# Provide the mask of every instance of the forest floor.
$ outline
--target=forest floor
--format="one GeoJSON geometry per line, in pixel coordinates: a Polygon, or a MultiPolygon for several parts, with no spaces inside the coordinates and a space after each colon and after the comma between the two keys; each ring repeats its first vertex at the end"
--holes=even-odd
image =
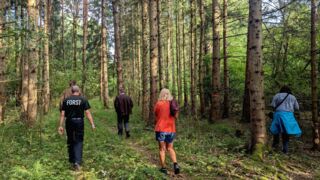
{"type": "MultiPolygon", "coordinates": [[[[295,138],[290,142],[289,154],[285,155],[278,151],[267,151],[263,161],[255,160],[246,153],[244,148],[249,136],[249,124],[239,124],[236,118],[225,119],[211,125],[205,120],[199,121],[181,116],[177,122],[177,138],[175,142],[175,147],[182,174],[177,176],[171,173],[167,176],[159,172],[158,159],[158,147],[152,130],[145,128],[144,124],[139,115],[139,111],[136,107],[130,121],[131,129],[131,137],[127,139],[118,137],[116,127],[116,115],[113,109],[105,110],[96,98],[90,101],[97,130],[93,132],[86,121],[83,161],[83,169],[79,172],[73,172],[67,159],[66,137],[57,134],[57,124],[59,117],[57,108],[53,108],[50,113],[43,118],[43,122],[31,129],[25,128],[24,124],[16,120],[18,116],[17,110],[10,110],[6,125],[0,126],[0,179],[92,179],[300,179],[320,179],[320,153],[309,151],[301,138],[295,138]],[[244,133],[240,137],[236,136],[236,129],[244,133]]],[[[172,164],[167,157],[168,168],[172,169],[172,164]]]]}

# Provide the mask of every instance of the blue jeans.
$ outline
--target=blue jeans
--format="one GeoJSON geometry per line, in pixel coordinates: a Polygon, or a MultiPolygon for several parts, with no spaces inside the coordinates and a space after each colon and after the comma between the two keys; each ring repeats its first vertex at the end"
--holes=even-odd
{"type": "Polygon", "coordinates": [[[84,122],[83,118],[75,118],[71,119],[67,119],[66,122],[67,142],[69,158],[69,162],[72,163],[76,163],[81,164],[82,160],[83,138],[84,140],[84,122]]]}

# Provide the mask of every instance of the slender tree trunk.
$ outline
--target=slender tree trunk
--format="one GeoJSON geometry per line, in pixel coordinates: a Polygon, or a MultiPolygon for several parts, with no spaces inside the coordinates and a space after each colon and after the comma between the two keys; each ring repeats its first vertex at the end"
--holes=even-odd
{"type": "MultiPolygon", "coordinates": [[[[21,44],[21,55],[20,59],[21,63],[21,95],[20,99],[21,103],[21,120],[25,122],[27,122],[27,117],[28,97],[28,89],[29,69],[29,62],[28,64],[29,58],[27,58],[26,45],[26,33],[24,32],[22,32],[21,39],[20,38],[21,44]]],[[[21,12],[20,16],[21,20],[21,25],[24,29],[25,28],[24,17],[23,7],[21,4],[21,12]]]]}
{"type": "Polygon", "coordinates": [[[149,0],[149,7],[150,11],[149,16],[150,14],[150,48],[150,88],[151,88],[150,92],[149,121],[149,125],[153,125],[155,120],[154,112],[153,111],[156,101],[157,101],[158,91],[157,84],[158,86],[158,57],[159,53],[158,44],[158,30],[157,32],[158,26],[158,25],[157,4],[159,0],[149,0]]]}
{"type": "MultiPolygon", "coordinates": [[[[4,121],[4,116],[6,99],[5,88],[5,71],[6,59],[4,43],[4,38],[0,38],[0,123],[1,125],[4,121]]],[[[0,34],[2,34],[4,33],[5,15],[6,3],[5,1],[1,1],[0,4],[0,34]]]]}
{"type": "MultiPolygon", "coordinates": [[[[242,109],[242,116],[241,121],[247,123],[249,123],[251,118],[250,115],[250,99],[249,88],[250,84],[249,73],[250,73],[248,57],[249,55],[249,51],[247,51],[246,63],[245,80],[245,84],[243,100],[242,109]]],[[[247,49],[249,49],[249,38],[247,41],[247,49]]],[[[249,25],[248,28],[249,30],[249,25]]]]}
{"type": "Polygon", "coordinates": [[[120,28],[119,9],[119,0],[114,0],[112,1],[113,11],[113,18],[114,26],[115,44],[115,60],[117,64],[117,87],[118,93],[120,89],[123,88],[123,84],[122,65],[121,49],[120,34],[120,28]]]}
{"type": "Polygon", "coordinates": [[[223,106],[224,104],[223,111],[223,118],[228,118],[229,116],[229,72],[228,63],[227,44],[227,16],[227,0],[224,0],[223,3],[223,48],[224,66],[224,101],[223,106]]]}
{"type": "Polygon", "coordinates": [[[79,4],[78,0],[75,0],[74,3],[73,21],[72,32],[73,32],[72,35],[72,39],[73,55],[73,71],[76,72],[77,70],[77,21],[79,10],[79,4]]]}
{"type": "Polygon", "coordinates": [[[161,25],[160,21],[161,13],[161,1],[159,0],[157,2],[157,15],[158,23],[157,27],[158,35],[158,58],[159,74],[159,86],[160,90],[164,87],[164,83],[163,70],[162,55],[161,40],[161,25]]]}
{"type": "Polygon", "coordinates": [[[65,61],[65,57],[64,42],[64,0],[61,0],[61,46],[62,56],[62,60],[65,61]]]}
{"type": "Polygon", "coordinates": [[[101,42],[101,60],[102,78],[102,99],[104,106],[104,107],[109,108],[109,92],[108,87],[109,89],[108,82],[108,71],[107,48],[106,42],[107,40],[107,29],[105,23],[105,11],[104,13],[105,7],[105,1],[103,0],[101,0],[101,42]]]}
{"type": "Polygon", "coordinates": [[[319,125],[318,112],[318,106],[317,77],[318,70],[317,67],[318,66],[317,59],[317,40],[316,42],[317,36],[317,16],[318,18],[317,9],[317,2],[316,0],[312,0],[311,3],[311,81],[312,107],[312,111],[313,131],[313,149],[319,149],[320,143],[319,125]]]}
{"type": "Polygon", "coordinates": [[[221,88],[220,83],[220,44],[219,25],[220,17],[218,4],[218,0],[213,0],[212,8],[213,16],[213,20],[212,18],[213,24],[213,42],[212,63],[212,96],[211,113],[210,122],[213,122],[221,118],[220,112],[221,108],[220,105],[220,92],[221,88]]]}
{"type": "Polygon", "coordinates": [[[191,114],[194,115],[196,114],[196,103],[195,84],[195,53],[194,55],[195,49],[195,44],[194,21],[194,0],[190,0],[190,39],[190,51],[191,55],[190,60],[190,79],[191,85],[190,83],[191,103],[191,114]]]}
{"type": "Polygon", "coordinates": [[[44,111],[45,115],[49,110],[50,100],[50,92],[49,73],[49,64],[50,60],[49,53],[49,36],[48,32],[50,32],[50,25],[49,21],[50,17],[49,16],[50,0],[46,0],[45,8],[44,33],[45,34],[44,41],[44,54],[43,73],[43,83],[44,81],[43,88],[43,103],[44,111]]]}
{"type": "Polygon", "coordinates": [[[28,35],[28,39],[27,43],[29,64],[28,87],[28,95],[27,116],[27,121],[28,119],[27,125],[29,126],[33,126],[36,121],[37,115],[37,77],[38,55],[37,48],[38,38],[37,33],[38,11],[37,7],[36,0],[28,0],[28,13],[29,19],[28,28],[30,33],[28,35]]]}
{"type": "MultiPolygon", "coordinates": [[[[20,47],[19,46],[19,36],[17,33],[15,36],[15,53],[16,71],[16,78],[19,79],[21,78],[21,59],[19,53],[21,53],[21,51],[22,47],[20,47]],[[20,52],[19,49],[19,47],[20,48],[20,52]]],[[[19,106],[21,102],[20,100],[21,90],[21,82],[19,81],[17,81],[16,96],[16,106],[19,106]]],[[[19,19],[18,12],[18,0],[15,0],[15,20],[18,21],[19,19]]],[[[19,27],[18,23],[17,22],[15,28],[18,29],[19,27]]],[[[19,20],[21,21],[23,20],[21,19],[19,20]]]]}
{"type": "MultiPolygon", "coordinates": [[[[186,75],[187,69],[187,65],[186,67],[187,61],[186,53],[185,49],[186,45],[185,30],[185,15],[184,8],[182,8],[182,21],[183,19],[182,28],[182,34],[183,32],[182,40],[183,46],[182,44],[183,51],[182,49],[183,59],[183,74],[184,98],[184,108],[187,115],[189,111],[188,110],[188,95],[187,78],[187,73],[186,75]]],[[[185,3],[183,3],[183,6],[185,6],[185,3]]]]}
{"type": "Polygon", "coordinates": [[[87,46],[88,28],[88,0],[83,0],[83,40],[82,57],[82,72],[82,81],[81,88],[83,92],[84,95],[86,91],[85,89],[85,85],[87,76],[87,69],[86,65],[87,61],[86,52],[87,46]]]}
{"type": "Polygon", "coordinates": [[[172,50],[171,52],[172,44],[172,17],[171,4],[172,4],[171,0],[168,0],[167,2],[168,6],[168,10],[167,25],[167,63],[166,74],[167,86],[169,86],[170,82],[170,76],[169,72],[170,64],[172,64],[172,50]]]}
{"type": "Polygon", "coordinates": [[[178,103],[181,104],[182,100],[182,76],[181,67],[182,65],[181,60],[180,43],[180,21],[179,17],[180,15],[179,11],[180,11],[179,1],[177,1],[176,8],[176,55],[177,69],[177,73],[178,79],[177,77],[178,91],[178,103]]]}
{"type": "Polygon", "coordinates": [[[200,34],[199,53],[199,86],[200,104],[200,117],[203,117],[205,113],[205,100],[203,84],[204,74],[204,67],[203,69],[204,63],[204,59],[203,57],[205,45],[205,21],[204,8],[204,4],[203,0],[200,0],[199,5],[200,5],[199,9],[200,19],[200,34]]]}
{"type": "Polygon", "coordinates": [[[150,67],[148,59],[148,27],[147,29],[148,21],[148,0],[141,0],[141,4],[142,8],[141,7],[142,27],[141,35],[142,41],[142,98],[143,96],[142,103],[142,114],[143,120],[147,123],[149,119],[149,105],[148,107],[149,100],[149,96],[148,92],[149,86],[149,67],[150,67]]]}
{"type": "Polygon", "coordinates": [[[264,89],[263,68],[262,59],[263,61],[262,46],[262,10],[261,12],[262,4],[262,0],[249,0],[249,27],[248,36],[249,50],[248,57],[250,72],[249,70],[250,83],[249,87],[250,99],[250,106],[251,126],[252,138],[251,145],[251,149],[254,155],[262,160],[263,154],[263,149],[265,145],[266,141],[266,134],[265,117],[264,110],[265,112],[264,89]]]}

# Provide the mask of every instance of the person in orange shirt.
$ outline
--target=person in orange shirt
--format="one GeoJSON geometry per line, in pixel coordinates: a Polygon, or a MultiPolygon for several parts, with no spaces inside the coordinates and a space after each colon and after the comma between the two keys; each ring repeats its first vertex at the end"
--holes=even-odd
{"type": "Polygon", "coordinates": [[[164,88],[165,89],[162,89],[160,93],[159,98],[155,106],[154,110],[156,118],[155,123],[155,128],[156,140],[158,141],[159,145],[159,155],[161,168],[160,171],[166,174],[167,174],[167,170],[165,166],[165,159],[166,151],[168,151],[171,159],[173,163],[173,167],[175,174],[179,174],[180,172],[180,168],[177,163],[176,155],[175,151],[173,147],[173,141],[176,135],[176,132],[175,121],[178,116],[178,111],[176,111],[174,115],[171,115],[170,111],[170,107],[172,103],[172,101],[175,101],[172,96],[169,90],[164,88]]]}

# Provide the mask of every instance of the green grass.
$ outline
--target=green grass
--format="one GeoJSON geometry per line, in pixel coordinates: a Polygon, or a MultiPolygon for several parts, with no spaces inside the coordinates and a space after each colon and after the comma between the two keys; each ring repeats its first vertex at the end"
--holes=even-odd
{"type": "MultiPolygon", "coordinates": [[[[147,130],[140,116],[139,109],[136,107],[130,121],[132,138],[128,139],[118,137],[116,127],[116,115],[113,109],[104,110],[99,100],[94,99],[90,102],[97,129],[93,132],[86,121],[83,161],[83,171],[76,173],[71,170],[67,158],[66,137],[57,134],[57,123],[59,116],[57,109],[52,109],[48,115],[44,117],[41,134],[39,124],[32,129],[27,129],[24,124],[13,120],[17,113],[10,114],[10,121],[0,127],[0,179],[103,179],[169,179],[158,171],[158,147],[152,130],[147,130]]],[[[205,121],[200,121],[187,117],[181,116],[177,122],[177,138],[175,142],[175,147],[184,178],[195,179],[214,179],[219,177],[223,178],[250,179],[308,179],[320,177],[320,170],[318,163],[320,159],[318,152],[314,153],[297,148],[303,144],[298,139],[290,143],[290,156],[279,153],[266,153],[263,162],[252,159],[245,151],[244,146],[249,138],[248,125],[239,124],[235,119],[223,120],[214,124],[209,124],[205,121]],[[239,138],[235,136],[236,129],[244,130],[244,135],[239,138]]],[[[167,159],[168,168],[172,166],[168,157],[167,159]]]]}

